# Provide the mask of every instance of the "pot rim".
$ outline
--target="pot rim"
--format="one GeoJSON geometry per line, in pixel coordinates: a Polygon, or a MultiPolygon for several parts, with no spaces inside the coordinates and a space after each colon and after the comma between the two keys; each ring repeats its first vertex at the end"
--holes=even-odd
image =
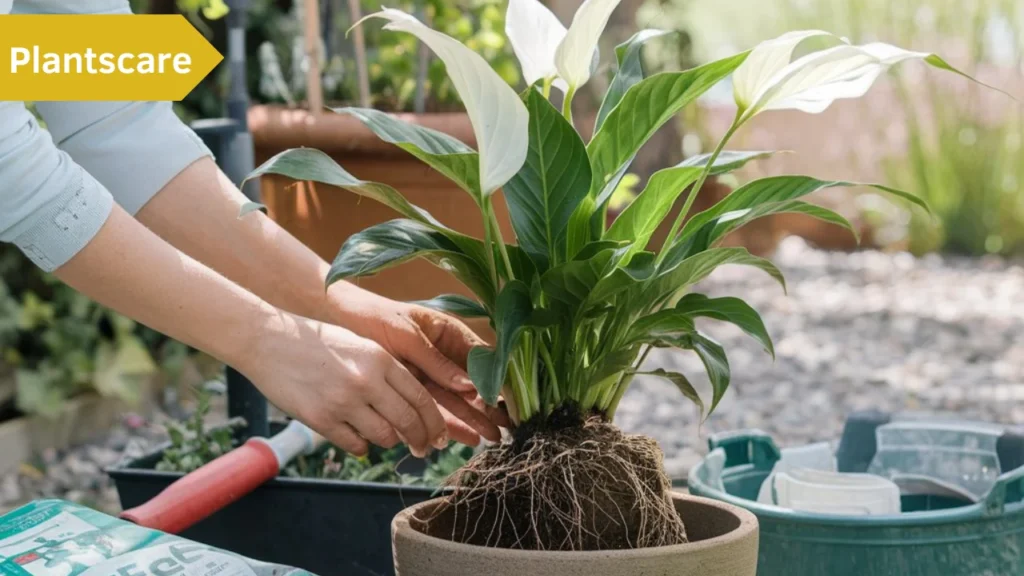
{"type": "Polygon", "coordinates": [[[719,536],[695,542],[667,546],[622,550],[570,551],[538,551],[491,547],[460,543],[422,533],[411,526],[409,520],[412,515],[425,508],[437,505],[439,499],[435,498],[404,509],[392,520],[392,532],[395,538],[399,533],[404,538],[416,544],[444,549],[448,552],[478,554],[483,553],[512,561],[527,558],[536,559],[538,555],[546,558],[568,560],[600,555],[611,556],[621,559],[638,558],[649,558],[653,556],[670,556],[718,547],[756,535],[759,529],[757,517],[748,510],[722,501],[686,494],[673,490],[671,494],[674,501],[683,500],[691,501],[727,512],[738,518],[739,526],[735,529],[719,536]]]}

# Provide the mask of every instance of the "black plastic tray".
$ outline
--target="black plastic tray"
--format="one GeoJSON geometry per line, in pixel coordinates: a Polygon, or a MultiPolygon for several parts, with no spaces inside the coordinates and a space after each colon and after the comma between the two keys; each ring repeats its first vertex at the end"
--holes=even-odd
{"type": "MultiPolygon", "coordinates": [[[[320,576],[389,576],[394,574],[390,527],[393,517],[404,508],[437,496],[435,488],[385,484],[279,477],[184,532],[183,537],[260,560],[302,568],[320,576]]],[[[163,447],[142,457],[106,470],[117,487],[122,508],[126,509],[146,503],[183,474],[153,470],[162,457],[163,447]]]]}

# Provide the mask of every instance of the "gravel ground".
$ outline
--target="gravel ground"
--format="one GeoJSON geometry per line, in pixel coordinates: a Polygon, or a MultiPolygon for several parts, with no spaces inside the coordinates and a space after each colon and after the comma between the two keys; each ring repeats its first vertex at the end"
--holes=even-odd
{"type": "MultiPolygon", "coordinates": [[[[637,380],[621,402],[616,421],[624,428],[653,436],[663,444],[670,473],[680,476],[706,451],[707,436],[714,432],[757,427],[771,434],[780,446],[839,438],[846,415],[856,409],[951,411],[966,417],[1005,423],[1024,424],[1024,262],[933,256],[916,259],[907,254],[886,254],[878,252],[830,253],[811,249],[799,238],[787,238],[772,259],[788,278],[788,296],[765,274],[747,267],[722,267],[699,287],[710,296],[740,295],[760,312],[777,348],[774,362],[756,343],[733,326],[708,321],[703,328],[727,348],[732,371],[732,385],[714,414],[701,427],[696,409],[666,381],[647,377],[637,380]]],[[[710,392],[702,365],[692,353],[661,349],[651,354],[646,366],[682,371],[710,399],[710,392]]]]}
{"type": "MultiPolygon", "coordinates": [[[[797,237],[784,240],[773,259],[787,276],[789,295],[763,273],[742,267],[723,267],[699,288],[711,296],[742,296],[761,313],[776,346],[775,362],[752,340],[733,327],[708,321],[704,328],[728,349],[733,383],[716,412],[701,427],[696,410],[670,383],[652,378],[638,378],[621,403],[616,421],[625,429],[650,435],[662,442],[671,474],[681,477],[705,451],[709,433],[742,428],[760,428],[771,434],[782,447],[818,440],[837,440],[847,412],[858,409],[951,411],[967,417],[1007,423],[1024,423],[1024,267],[1023,263],[934,256],[922,259],[876,252],[831,253],[814,250],[797,237]]],[[[165,438],[159,417],[151,422],[129,415],[121,426],[99,442],[64,453],[47,453],[18,472],[0,478],[0,512],[33,498],[56,497],[79,501],[114,513],[119,507],[115,489],[101,471],[121,458],[138,456],[165,438]]],[[[692,354],[660,349],[648,358],[648,368],[661,367],[686,373],[706,398],[710,397],[701,364],[692,354]]]]}

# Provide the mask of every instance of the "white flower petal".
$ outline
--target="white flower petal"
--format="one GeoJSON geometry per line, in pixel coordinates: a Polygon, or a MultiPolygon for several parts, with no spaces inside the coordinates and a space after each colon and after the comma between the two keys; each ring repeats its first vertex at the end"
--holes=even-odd
{"type": "Polygon", "coordinates": [[[893,65],[908,59],[926,59],[930,54],[908,51],[887,44],[875,43],[863,46],[841,45],[809,54],[794,61],[777,72],[761,85],[746,113],[748,117],[766,109],[793,109],[811,113],[820,113],[826,109],[837,99],[857,98],[865,94],[880,75],[893,65]]]}
{"type": "Polygon", "coordinates": [[[748,108],[763,85],[782,69],[789,65],[794,51],[801,42],[813,37],[834,36],[827,32],[818,30],[791,31],[777,38],[763,42],[755,47],[733,75],[734,98],[742,110],[748,108]]]}
{"type": "Polygon", "coordinates": [[[588,81],[594,68],[595,53],[598,45],[598,41],[606,26],[610,16],[621,0],[585,0],[576,13],[564,39],[556,50],[555,61],[560,77],[571,87],[578,88],[588,81]]]}
{"type": "Polygon", "coordinates": [[[557,77],[558,71],[555,65],[555,52],[566,35],[566,29],[552,12],[538,0],[509,0],[505,29],[507,37],[520,64],[526,84],[531,85],[540,80],[557,77]]]}
{"type": "Polygon", "coordinates": [[[483,58],[453,38],[429,28],[412,16],[399,10],[385,8],[364,18],[382,18],[389,21],[385,29],[403,31],[413,34],[431,48],[444,63],[449,77],[466,107],[476,137],[480,158],[480,181],[483,195],[490,195],[515,175],[525,162],[528,149],[528,111],[516,92],[493,70],[483,58]]]}

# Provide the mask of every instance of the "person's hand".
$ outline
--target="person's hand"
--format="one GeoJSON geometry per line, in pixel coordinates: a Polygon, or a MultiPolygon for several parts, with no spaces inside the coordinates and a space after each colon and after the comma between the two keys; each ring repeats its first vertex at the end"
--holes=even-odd
{"type": "Polygon", "coordinates": [[[375,341],[416,375],[441,407],[452,439],[473,446],[479,444],[481,436],[491,441],[501,441],[499,426],[510,427],[508,416],[501,410],[486,406],[466,373],[466,360],[472,347],[487,344],[464,324],[451,316],[421,306],[390,300],[343,281],[333,285],[330,291],[331,313],[337,322],[360,335],[375,341]]]}
{"type": "Polygon", "coordinates": [[[405,441],[415,456],[422,457],[432,448],[445,448],[449,437],[445,421],[433,398],[415,377],[380,345],[342,328],[279,312],[270,318],[269,324],[257,327],[256,346],[241,369],[275,405],[304,423],[347,452],[362,456],[368,452],[368,442],[387,448],[405,441]]]}

